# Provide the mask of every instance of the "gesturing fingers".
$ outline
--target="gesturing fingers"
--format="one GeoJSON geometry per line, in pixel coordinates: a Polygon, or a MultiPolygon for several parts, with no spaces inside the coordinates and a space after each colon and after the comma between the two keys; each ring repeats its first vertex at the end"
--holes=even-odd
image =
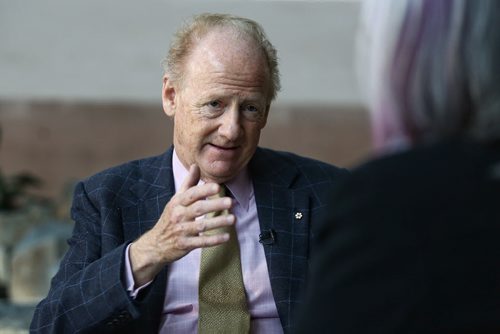
{"type": "Polygon", "coordinates": [[[215,212],[227,210],[231,208],[233,203],[231,198],[227,197],[222,198],[210,199],[198,201],[189,206],[186,211],[188,216],[194,217],[198,217],[207,214],[211,212],[215,212]]]}
{"type": "Polygon", "coordinates": [[[220,190],[220,185],[213,183],[208,183],[200,185],[197,185],[200,179],[200,171],[197,165],[194,164],[190,166],[188,174],[184,181],[178,190],[175,198],[175,202],[185,207],[186,207],[196,202],[217,194],[220,190]]]}
{"type": "Polygon", "coordinates": [[[182,243],[177,246],[184,247],[185,250],[191,250],[196,248],[209,247],[215,246],[223,243],[229,241],[229,233],[222,233],[218,234],[210,235],[205,235],[194,238],[188,238],[182,239],[182,243]]]}
{"type": "Polygon", "coordinates": [[[178,232],[183,233],[188,237],[195,237],[199,235],[204,232],[209,232],[215,229],[227,226],[233,225],[235,221],[235,216],[231,214],[208,218],[201,218],[193,222],[181,223],[177,225],[178,232]]]}
{"type": "Polygon", "coordinates": [[[202,218],[193,222],[177,224],[176,228],[175,247],[180,250],[187,252],[200,247],[208,247],[218,245],[225,242],[229,239],[229,234],[224,232],[217,232],[216,229],[219,228],[232,225],[235,223],[235,216],[231,214],[227,215],[219,216],[211,218],[202,218]]]}
{"type": "Polygon", "coordinates": [[[185,206],[181,204],[173,205],[166,209],[166,210],[162,216],[166,224],[176,224],[194,221],[197,217],[200,217],[212,212],[227,210],[231,208],[233,203],[231,198],[227,197],[222,198],[208,199],[201,199],[189,205],[185,206]]]}
{"type": "Polygon", "coordinates": [[[178,194],[179,198],[180,204],[184,206],[188,206],[195,202],[200,200],[205,199],[218,193],[220,189],[220,185],[213,183],[208,183],[196,186],[188,189],[183,192],[178,194]]]}
{"type": "Polygon", "coordinates": [[[159,221],[150,232],[152,248],[156,250],[160,256],[163,263],[169,263],[182,257],[195,248],[213,246],[226,242],[229,238],[229,234],[221,232],[212,233],[214,229],[235,224],[235,217],[231,214],[225,214],[215,217],[208,218],[207,213],[223,211],[231,208],[234,202],[230,197],[216,198],[211,197],[220,191],[220,185],[213,183],[198,184],[200,177],[200,169],[195,165],[191,165],[187,176],[178,191],[166,205],[159,221]]]}

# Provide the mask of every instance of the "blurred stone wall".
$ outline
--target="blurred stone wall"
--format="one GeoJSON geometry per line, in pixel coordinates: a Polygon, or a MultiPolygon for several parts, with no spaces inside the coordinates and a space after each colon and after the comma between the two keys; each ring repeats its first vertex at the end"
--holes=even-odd
{"type": "MultiPolygon", "coordinates": [[[[164,152],[172,144],[172,123],[162,110],[161,105],[116,103],[98,104],[89,103],[31,102],[0,101],[0,123],[3,133],[3,142],[0,148],[0,167],[7,173],[22,171],[28,171],[41,178],[43,183],[40,193],[53,197],[59,195],[65,185],[75,180],[83,178],[103,169],[127,161],[164,152]]],[[[290,151],[346,167],[351,166],[368,155],[370,150],[369,140],[368,115],[363,109],[355,107],[315,106],[294,106],[272,105],[268,122],[261,135],[261,146],[290,151]]]]}

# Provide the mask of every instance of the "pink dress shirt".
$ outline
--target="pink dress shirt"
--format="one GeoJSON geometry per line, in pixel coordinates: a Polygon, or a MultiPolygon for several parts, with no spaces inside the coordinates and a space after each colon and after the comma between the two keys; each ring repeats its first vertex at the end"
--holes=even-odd
{"type": "MultiPolygon", "coordinates": [[[[236,230],[240,248],[243,277],[251,318],[251,333],[283,333],[271,289],[268,270],[263,247],[258,241],[260,230],[252,183],[246,168],[234,179],[226,183],[226,187],[230,190],[236,201],[232,211],[236,218],[236,230]]],[[[182,258],[168,265],[166,292],[159,333],[197,333],[198,319],[198,285],[201,249],[195,249],[182,258]]],[[[174,149],[172,165],[176,190],[179,189],[188,172],[178,158],[174,149]]],[[[127,248],[125,255],[127,290],[134,299],[147,284],[134,290],[134,283],[127,248]]]]}

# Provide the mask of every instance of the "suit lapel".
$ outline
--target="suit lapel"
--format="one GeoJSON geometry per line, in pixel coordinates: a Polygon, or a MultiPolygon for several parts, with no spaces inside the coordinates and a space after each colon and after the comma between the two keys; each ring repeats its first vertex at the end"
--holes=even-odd
{"type": "Polygon", "coordinates": [[[288,161],[266,151],[258,149],[250,165],[252,176],[261,232],[274,233],[274,242],[263,245],[270,277],[273,294],[281,321],[285,330],[291,325],[293,316],[290,311],[299,300],[299,292],[305,281],[307,269],[310,207],[311,202],[309,193],[300,190],[294,187],[295,182],[300,175],[296,167],[288,161]]]}
{"type": "Polygon", "coordinates": [[[173,148],[171,148],[150,165],[138,168],[139,172],[137,179],[130,188],[130,199],[127,205],[121,208],[122,212],[124,235],[125,241],[131,241],[136,239],[154,226],[161,215],[165,206],[175,193],[175,186],[173,178],[172,165],[172,158],[173,148]]]}

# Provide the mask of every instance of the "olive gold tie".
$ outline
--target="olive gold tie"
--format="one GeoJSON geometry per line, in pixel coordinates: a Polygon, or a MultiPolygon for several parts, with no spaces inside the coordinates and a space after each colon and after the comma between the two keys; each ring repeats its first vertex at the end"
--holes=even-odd
{"type": "MultiPolygon", "coordinates": [[[[234,225],[206,232],[204,234],[229,233],[230,237],[228,241],[216,246],[202,248],[199,283],[199,312],[198,333],[250,333],[250,316],[248,309],[242,274],[239,245],[234,225]]],[[[207,214],[207,218],[228,214],[228,210],[207,214]]],[[[224,197],[226,193],[225,185],[221,185],[221,191],[213,197],[224,197]]]]}

